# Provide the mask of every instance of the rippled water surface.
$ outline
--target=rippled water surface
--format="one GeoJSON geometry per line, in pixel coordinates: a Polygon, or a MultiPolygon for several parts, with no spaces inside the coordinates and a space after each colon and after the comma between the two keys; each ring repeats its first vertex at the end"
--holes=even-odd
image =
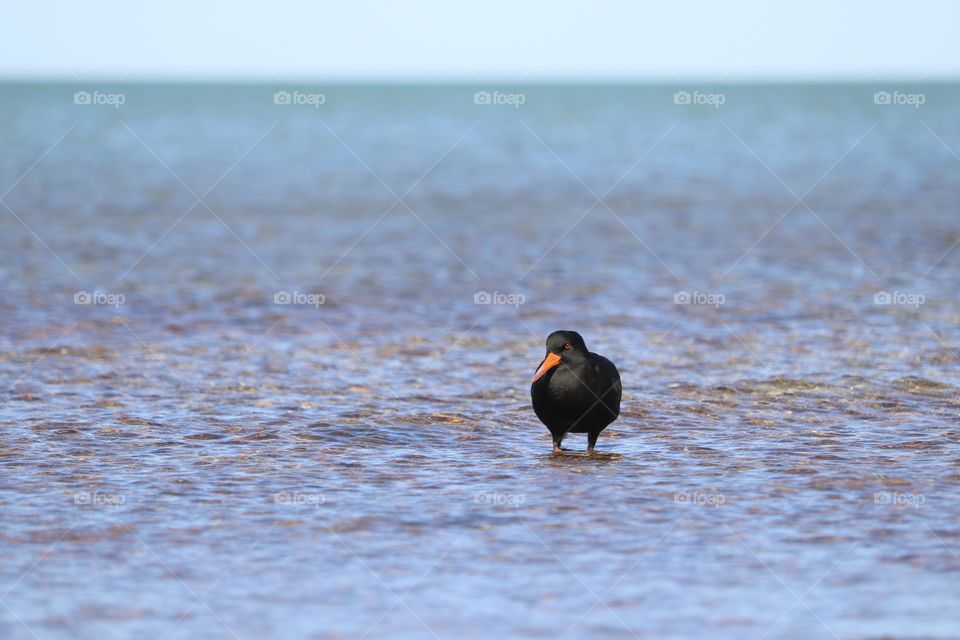
{"type": "Polygon", "coordinates": [[[0,107],[0,382],[0,638],[327,638],[522,637],[951,638],[960,630],[960,373],[960,182],[960,88],[951,84],[910,87],[927,97],[922,108],[874,104],[874,86],[699,87],[725,96],[722,107],[674,104],[675,87],[498,87],[526,98],[521,106],[474,104],[475,87],[102,86],[97,91],[124,95],[123,107],[73,104],[74,85],[2,85],[0,107]],[[529,405],[529,380],[551,329],[578,329],[590,348],[616,361],[624,380],[623,413],[587,458],[584,436],[568,437],[569,453],[557,457],[529,405]],[[322,106],[274,104],[277,89],[324,94],[322,106]],[[499,304],[474,304],[479,292],[489,292],[499,304]]]}

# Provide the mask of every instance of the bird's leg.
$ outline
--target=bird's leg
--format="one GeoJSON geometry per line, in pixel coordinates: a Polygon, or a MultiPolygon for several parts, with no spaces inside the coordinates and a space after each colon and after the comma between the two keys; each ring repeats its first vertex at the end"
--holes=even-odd
{"type": "Polygon", "coordinates": [[[563,449],[561,448],[561,444],[563,437],[562,435],[558,437],[554,437],[553,442],[553,449],[554,453],[562,453],[563,449]]]}
{"type": "Polygon", "coordinates": [[[588,448],[587,450],[589,454],[593,454],[594,452],[595,445],[599,435],[599,433],[595,433],[591,432],[592,433],[588,433],[588,448]]]}

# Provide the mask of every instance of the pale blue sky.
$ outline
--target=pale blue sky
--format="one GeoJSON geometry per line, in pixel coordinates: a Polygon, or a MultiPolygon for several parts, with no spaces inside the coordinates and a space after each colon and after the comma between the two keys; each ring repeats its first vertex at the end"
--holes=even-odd
{"type": "Polygon", "coordinates": [[[960,77],[960,3],[955,0],[883,1],[855,0],[702,0],[685,2],[609,0],[498,0],[468,3],[451,0],[368,0],[247,2],[223,0],[170,0],[155,3],[124,0],[0,0],[0,77],[139,79],[168,78],[205,79],[421,79],[470,81],[476,79],[702,79],[706,80],[844,78],[917,80],[960,77]]]}

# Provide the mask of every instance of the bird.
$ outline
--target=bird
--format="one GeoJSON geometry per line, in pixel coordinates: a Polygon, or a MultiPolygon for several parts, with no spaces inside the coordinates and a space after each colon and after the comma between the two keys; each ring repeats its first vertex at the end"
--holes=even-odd
{"type": "Polygon", "coordinates": [[[568,433],[586,433],[588,437],[588,453],[593,454],[598,435],[619,416],[622,387],[620,376],[616,366],[609,359],[588,350],[581,335],[575,331],[559,330],[550,334],[546,341],[546,355],[535,371],[531,384],[531,400],[536,415],[552,434],[554,453],[562,453],[561,442],[568,433]]]}

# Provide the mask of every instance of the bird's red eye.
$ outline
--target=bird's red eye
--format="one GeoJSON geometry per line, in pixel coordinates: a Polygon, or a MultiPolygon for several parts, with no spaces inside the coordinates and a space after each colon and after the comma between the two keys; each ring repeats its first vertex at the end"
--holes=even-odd
{"type": "Polygon", "coordinates": [[[569,343],[566,343],[564,346],[564,348],[565,350],[573,348],[571,347],[573,346],[569,343]]]}

